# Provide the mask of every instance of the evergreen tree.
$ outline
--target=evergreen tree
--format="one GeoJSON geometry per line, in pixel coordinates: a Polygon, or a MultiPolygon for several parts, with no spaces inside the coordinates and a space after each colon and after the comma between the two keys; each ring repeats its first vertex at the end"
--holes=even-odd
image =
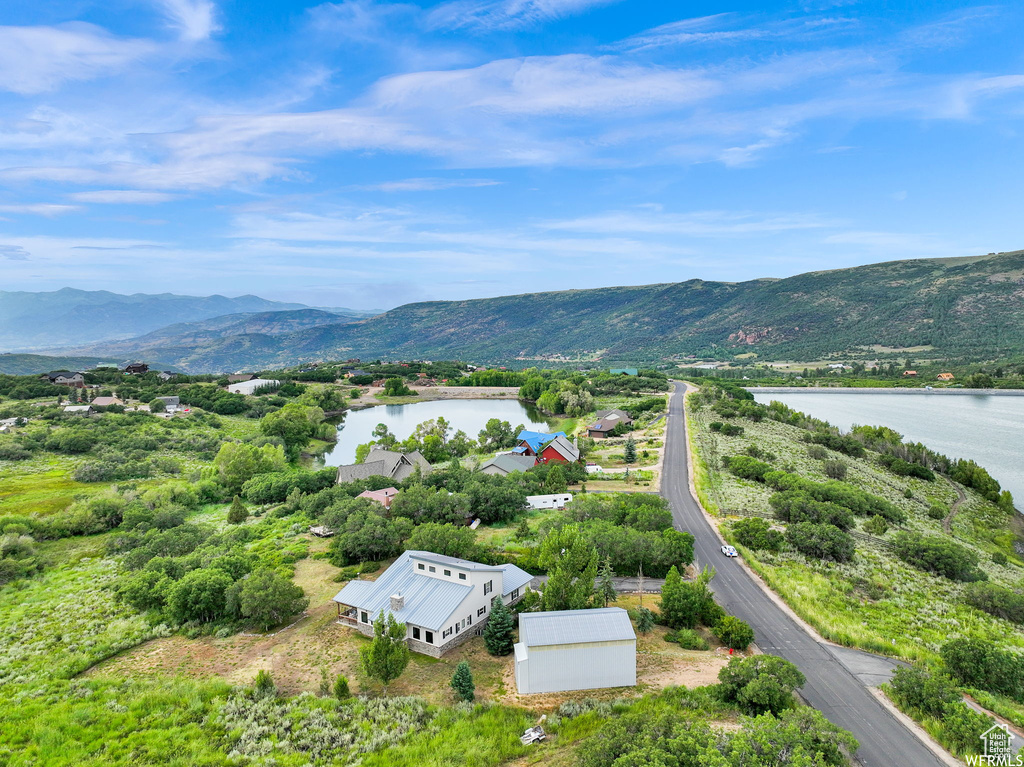
{"type": "Polygon", "coordinates": [[[617,601],[617,592],[613,580],[613,574],[610,558],[606,558],[601,567],[597,587],[597,594],[599,598],[603,599],[605,607],[611,602],[617,601]]]}
{"type": "Polygon", "coordinates": [[[265,670],[260,670],[255,677],[254,692],[261,697],[275,697],[277,693],[276,686],[269,671],[265,670]]]}
{"type": "Polygon", "coordinates": [[[550,493],[559,493],[564,492],[567,488],[567,482],[565,473],[561,466],[556,463],[549,469],[545,484],[545,489],[550,493]]]}
{"type": "Polygon", "coordinates": [[[226,520],[232,524],[239,524],[245,521],[249,515],[247,508],[241,500],[239,496],[235,495],[226,520]]]}
{"type": "Polygon", "coordinates": [[[340,701],[347,700],[351,695],[347,678],[344,675],[338,674],[333,685],[333,692],[336,698],[340,701]]]}
{"type": "Polygon", "coordinates": [[[388,684],[399,677],[409,663],[411,652],[406,643],[406,625],[395,620],[394,616],[389,612],[386,618],[383,609],[373,624],[374,638],[369,646],[361,648],[360,653],[363,669],[368,676],[381,682],[386,696],[388,684]]]}
{"type": "Polygon", "coordinates": [[[494,599],[491,614],[484,629],[483,635],[485,646],[490,654],[496,656],[506,656],[513,652],[514,644],[515,618],[510,610],[499,597],[494,599]]]}
{"type": "Polygon", "coordinates": [[[516,532],[516,537],[520,540],[526,540],[532,537],[532,532],[526,519],[525,518],[520,520],[516,532]]]}
{"type": "Polygon", "coordinates": [[[637,458],[637,453],[635,440],[631,435],[626,439],[624,451],[624,459],[627,464],[630,464],[635,462],[637,458]]]}
{"type": "Polygon", "coordinates": [[[458,700],[470,702],[475,699],[475,686],[469,664],[465,661],[461,661],[456,668],[451,680],[450,684],[453,689],[458,700]]]}
{"type": "Polygon", "coordinates": [[[550,532],[542,544],[539,558],[541,566],[546,569],[549,576],[542,593],[542,606],[545,611],[581,609],[590,607],[594,596],[594,586],[598,565],[598,555],[596,550],[584,537],[578,525],[572,524],[550,532]]]}
{"type": "Polygon", "coordinates": [[[643,634],[649,633],[653,628],[655,621],[653,612],[646,607],[640,607],[635,612],[634,618],[637,630],[643,634]]]}

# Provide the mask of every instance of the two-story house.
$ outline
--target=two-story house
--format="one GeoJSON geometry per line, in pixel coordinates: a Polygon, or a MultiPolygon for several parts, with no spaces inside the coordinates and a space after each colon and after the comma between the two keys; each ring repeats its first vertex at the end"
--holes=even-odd
{"type": "Polygon", "coordinates": [[[84,388],[85,385],[83,373],[75,371],[55,371],[47,374],[41,378],[48,380],[51,384],[69,386],[76,388],[84,388]]]}
{"type": "Polygon", "coordinates": [[[499,598],[507,605],[515,604],[524,595],[533,576],[512,564],[493,566],[424,551],[407,551],[374,581],[355,580],[348,583],[333,599],[338,605],[339,623],[353,627],[369,637],[373,635],[372,623],[382,611],[394,615],[396,620],[406,625],[406,635],[410,650],[437,657],[481,632],[491,612],[493,600],[499,598]]]}

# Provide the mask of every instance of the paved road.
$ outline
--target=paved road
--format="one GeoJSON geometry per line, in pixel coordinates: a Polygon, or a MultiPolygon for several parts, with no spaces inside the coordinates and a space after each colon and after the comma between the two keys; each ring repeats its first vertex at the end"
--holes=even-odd
{"type": "Polygon", "coordinates": [[[671,503],[677,528],[691,532],[695,537],[695,555],[698,566],[713,565],[717,573],[711,585],[719,602],[729,612],[749,623],[755,631],[757,645],[763,652],[778,655],[796,664],[808,680],[800,692],[808,703],[819,710],[833,723],[853,733],[861,745],[856,758],[866,767],[938,767],[944,763],[873,697],[857,673],[848,653],[835,653],[826,645],[818,642],[767,595],[740,564],[723,556],[720,551],[721,544],[689,490],[685,422],[683,415],[683,384],[678,383],[671,399],[666,440],[662,493],[671,503]]]}

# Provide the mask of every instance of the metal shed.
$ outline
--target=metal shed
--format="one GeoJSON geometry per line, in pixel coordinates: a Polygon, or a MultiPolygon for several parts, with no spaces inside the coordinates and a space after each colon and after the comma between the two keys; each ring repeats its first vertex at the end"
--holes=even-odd
{"type": "Polygon", "coordinates": [[[636,685],[636,636],[626,611],[620,607],[599,609],[525,613],[519,615],[520,642],[515,645],[515,674],[518,693],[528,694],[627,686],[636,685]]]}

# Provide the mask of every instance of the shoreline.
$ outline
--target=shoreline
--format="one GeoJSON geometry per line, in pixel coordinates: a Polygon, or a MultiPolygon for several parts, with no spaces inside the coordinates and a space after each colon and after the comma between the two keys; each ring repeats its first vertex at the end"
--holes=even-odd
{"type": "Polygon", "coordinates": [[[753,393],[757,392],[774,394],[779,393],[836,393],[849,394],[853,393],[880,394],[922,395],[957,396],[967,395],[976,396],[1024,396],[1024,389],[946,389],[859,387],[783,387],[775,386],[771,387],[743,386],[744,389],[753,393]]]}

